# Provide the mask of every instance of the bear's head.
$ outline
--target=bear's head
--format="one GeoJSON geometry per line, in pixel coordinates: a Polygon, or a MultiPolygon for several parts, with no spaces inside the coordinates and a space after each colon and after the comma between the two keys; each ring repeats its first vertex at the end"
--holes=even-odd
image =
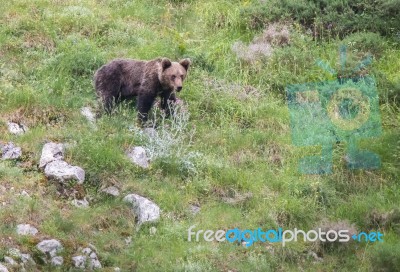
{"type": "Polygon", "coordinates": [[[169,90],[173,92],[178,92],[182,90],[183,82],[187,74],[188,69],[191,63],[189,59],[184,59],[178,62],[172,62],[166,58],[161,59],[161,67],[162,71],[160,77],[160,81],[163,88],[169,90]]]}

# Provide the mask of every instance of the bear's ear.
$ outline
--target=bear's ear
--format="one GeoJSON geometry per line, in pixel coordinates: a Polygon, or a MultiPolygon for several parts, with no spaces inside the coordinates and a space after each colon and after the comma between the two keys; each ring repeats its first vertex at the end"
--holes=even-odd
{"type": "Polygon", "coordinates": [[[191,63],[190,59],[186,58],[187,59],[184,59],[179,62],[185,69],[187,71],[191,63]]]}
{"type": "Polygon", "coordinates": [[[163,70],[163,71],[172,65],[171,61],[167,58],[163,58],[161,62],[163,70]]]}

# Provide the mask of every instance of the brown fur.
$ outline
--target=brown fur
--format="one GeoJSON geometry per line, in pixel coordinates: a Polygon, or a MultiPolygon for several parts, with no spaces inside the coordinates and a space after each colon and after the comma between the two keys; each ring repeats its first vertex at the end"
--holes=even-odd
{"type": "Polygon", "coordinates": [[[157,95],[161,97],[161,107],[169,113],[169,102],[175,102],[176,98],[175,93],[180,91],[190,65],[190,60],[184,59],[179,62],[172,62],[166,58],[148,61],[144,61],[127,59],[116,59],[103,66],[95,72],[94,82],[96,93],[100,98],[106,111],[110,113],[114,104],[122,100],[129,99],[137,96],[138,117],[144,123],[147,119],[148,113],[157,95]]]}

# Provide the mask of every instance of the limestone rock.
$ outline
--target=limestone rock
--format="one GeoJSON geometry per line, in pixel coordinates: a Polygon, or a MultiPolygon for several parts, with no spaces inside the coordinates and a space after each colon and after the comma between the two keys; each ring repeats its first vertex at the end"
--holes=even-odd
{"type": "Polygon", "coordinates": [[[0,262],[0,272],[8,272],[10,271],[6,268],[8,267],[6,267],[2,264],[0,262]]]}
{"type": "Polygon", "coordinates": [[[88,208],[89,206],[89,202],[85,199],[87,198],[85,198],[81,200],[75,199],[73,200],[72,203],[75,207],[82,208],[88,208]]]}
{"type": "Polygon", "coordinates": [[[133,211],[137,218],[139,226],[140,224],[147,222],[157,222],[160,217],[160,208],[153,202],[141,196],[134,194],[128,194],[124,199],[124,201],[131,203],[133,206],[133,211]]]}
{"type": "Polygon", "coordinates": [[[80,251],[84,254],[72,257],[73,262],[76,268],[83,268],[83,269],[87,268],[91,270],[102,268],[102,266],[99,260],[98,259],[97,254],[90,248],[85,248],[80,251]]]}
{"type": "Polygon", "coordinates": [[[44,240],[37,244],[37,249],[47,256],[48,253],[51,257],[55,257],[56,256],[58,252],[60,252],[63,248],[60,242],[54,239],[49,239],[51,240],[44,240]]]}
{"type": "Polygon", "coordinates": [[[17,226],[17,234],[22,235],[33,235],[33,236],[37,234],[38,232],[38,230],[34,227],[28,224],[20,224],[18,225],[17,226]]]}
{"type": "Polygon", "coordinates": [[[22,152],[21,148],[14,145],[14,143],[10,142],[7,144],[2,146],[1,148],[2,158],[3,160],[12,159],[17,159],[21,157],[22,156],[22,152]]]}
{"type": "Polygon", "coordinates": [[[59,256],[54,256],[53,258],[52,256],[51,263],[52,265],[57,266],[61,266],[63,263],[63,257],[59,256]]]}
{"type": "Polygon", "coordinates": [[[56,180],[63,183],[70,180],[76,180],[78,184],[82,184],[84,182],[85,176],[85,171],[81,168],[77,166],[72,166],[67,163],[67,162],[59,160],[56,160],[51,162],[46,165],[44,172],[47,178],[56,180]]]}
{"type": "Polygon", "coordinates": [[[25,133],[28,129],[25,125],[12,122],[8,122],[7,124],[9,132],[12,134],[16,135],[20,135],[25,133]]]}
{"type": "Polygon", "coordinates": [[[86,260],[86,256],[78,255],[80,256],[76,256],[72,257],[72,261],[73,261],[75,267],[78,268],[85,268],[86,260]]]}
{"type": "Polygon", "coordinates": [[[53,162],[51,161],[62,160],[64,157],[64,148],[65,148],[63,144],[50,142],[51,143],[46,143],[43,147],[41,157],[40,159],[39,166],[41,168],[45,167],[48,163],[53,162]]]}
{"type": "Polygon", "coordinates": [[[109,186],[111,187],[108,187],[104,189],[100,190],[105,193],[116,197],[117,196],[119,196],[120,192],[119,194],[119,190],[118,188],[114,186],[109,186]]]}
{"type": "Polygon", "coordinates": [[[133,163],[143,168],[148,168],[149,166],[149,160],[146,154],[146,152],[144,148],[139,146],[136,146],[127,151],[127,155],[133,163]]]}
{"type": "Polygon", "coordinates": [[[8,256],[4,256],[4,259],[5,263],[6,263],[12,266],[17,265],[17,262],[12,258],[8,256]]]}

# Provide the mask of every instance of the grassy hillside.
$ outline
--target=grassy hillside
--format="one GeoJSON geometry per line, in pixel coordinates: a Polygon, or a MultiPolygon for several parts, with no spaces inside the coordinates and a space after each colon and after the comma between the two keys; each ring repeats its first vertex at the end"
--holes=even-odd
{"type": "MultiPolygon", "coordinates": [[[[164,1],[84,0],[80,1],[10,0],[0,4],[0,141],[11,141],[22,148],[23,157],[16,161],[0,161],[0,263],[9,249],[16,247],[37,257],[36,243],[46,238],[58,239],[64,246],[64,264],[60,271],[74,271],[71,258],[80,246],[95,245],[104,272],[118,267],[123,271],[400,271],[400,102],[400,55],[398,30],[382,32],[377,29],[346,31],[344,36],[324,29],[325,23],[313,27],[295,18],[280,16],[278,8],[270,18],[259,16],[258,1],[164,1]],[[339,45],[347,44],[348,60],[344,75],[370,53],[374,61],[364,72],[376,78],[380,101],[380,110],[383,132],[381,136],[362,140],[360,146],[380,155],[381,167],[377,170],[348,170],[345,160],[346,142],[340,142],[334,146],[332,175],[304,175],[298,172],[298,159],[320,151],[320,147],[298,147],[293,145],[285,89],[287,85],[336,79],[314,63],[321,58],[335,69],[340,70],[339,45]],[[121,104],[114,115],[99,117],[94,128],[79,112],[83,106],[97,107],[92,81],[93,73],[107,61],[119,57],[150,59],[163,56],[176,60],[189,56],[193,63],[180,97],[184,102],[177,118],[163,121],[159,111],[153,115],[163,136],[149,141],[136,126],[136,111],[133,104],[121,104]],[[384,242],[330,245],[300,241],[286,244],[258,242],[247,248],[234,242],[188,242],[188,228],[193,225],[199,230],[276,228],[308,230],[324,226],[328,228],[351,227],[359,231],[379,231],[384,233],[384,242]],[[46,180],[38,165],[43,145],[49,141],[68,143],[66,161],[86,170],[84,186],[71,185],[90,201],[88,210],[74,207],[67,195],[59,193],[54,182],[46,180]],[[129,193],[137,193],[154,201],[162,209],[160,222],[136,229],[134,214],[122,198],[129,193]],[[152,154],[151,168],[142,169],[132,164],[125,154],[125,149],[138,145],[146,147],[152,154]],[[40,231],[35,237],[17,236],[16,225],[28,222],[40,231]],[[7,131],[7,120],[22,123],[29,127],[29,131],[17,137],[7,131]],[[101,189],[111,185],[119,187],[122,195],[115,198],[102,194],[101,189]],[[194,215],[190,205],[200,206],[200,212],[194,215]],[[24,189],[31,198],[18,196],[24,189]],[[270,26],[277,21],[281,20],[276,28],[270,26]]],[[[38,265],[26,267],[27,271],[57,271],[52,267],[37,261],[38,265]]],[[[21,271],[16,266],[9,271],[21,271]]]]}

